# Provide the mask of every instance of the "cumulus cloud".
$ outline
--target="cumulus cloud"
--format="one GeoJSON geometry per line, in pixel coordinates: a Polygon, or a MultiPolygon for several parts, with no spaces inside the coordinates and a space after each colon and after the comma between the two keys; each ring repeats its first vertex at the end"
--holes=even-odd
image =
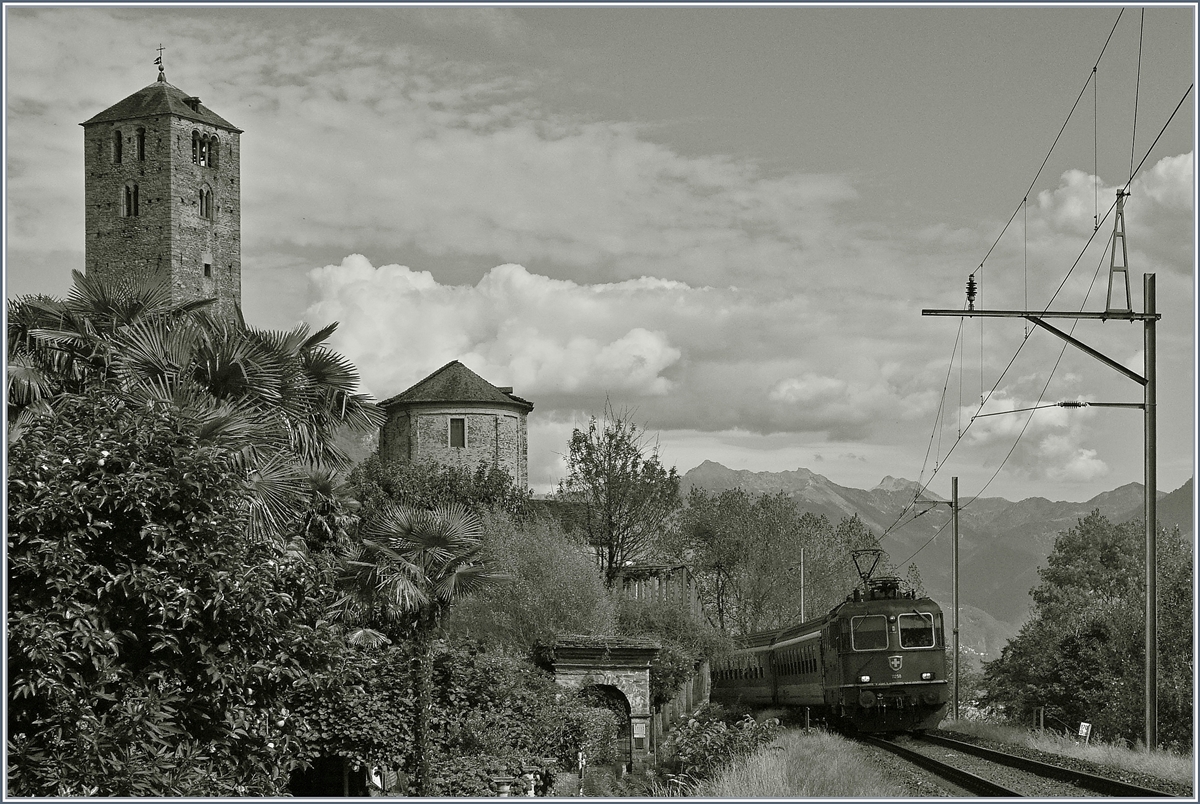
{"type": "Polygon", "coordinates": [[[991,398],[983,410],[963,408],[957,413],[965,428],[964,441],[995,466],[1003,459],[1008,470],[1034,480],[1077,483],[1088,482],[1105,476],[1111,471],[1096,449],[1085,446],[1088,441],[1096,437],[1090,426],[1095,414],[1090,408],[1067,408],[1055,406],[1033,410],[1037,405],[1036,400],[1016,398],[1001,392],[991,398]]]}
{"type": "Polygon", "coordinates": [[[847,388],[846,383],[834,378],[818,376],[810,373],[802,377],[780,380],[771,390],[768,396],[769,400],[791,404],[817,404],[843,399],[847,388]]]}
{"type": "Polygon", "coordinates": [[[924,414],[933,398],[925,378],[906,369],[910,347],[871,335],[852,335],[830,327],[829,319],[800,296],[773,295],[734,288],[693,287],[681,282],[652,277],[592,284],[549,278],[512,263],[494,267],[473,285],[443,285],[430,273],[395,264],[377,267],[358,254],[310,272],[312,303],[305,316],[312,324],[341,321],[333,343],[359,366],[367,387],[380,398],[395,395],[450,360],[458,359],[496,384],[510,385],[537,405],[540,414],[561,418],[601,409],[605,399],[636,408],[658,428],[719,432],[737,428],[752,433],[804,433],[853,440],[893,422],[911,420],[924,414]]]}
{"type": "Polygon", "coordinates": [[[1035,475],[1056,481],[1083,482],[1091,481],[1109,474],[1109,467],[1097,457],[1096,450],[1079,447],[1068,435],[1046,436],[1038,443],[1036,451],[1039,470],[1035,475]]]}
{"type": "Polygon", "coordinates": [[[447,361],[460,359],[478,373],[531,395],[628,393],[634,396],[660,396],[671,390],[672,382],[664,373],[680,359],[681,352],[661,330],[654,328],[655,293],[675,294],[689,289],[677,283],[643,280],[584,287],[572,282],[533,275],[517,264],[495,267],[474,286],[449,286],[436,283],[431,274],[395,264],[375,268],[364,256],[355,254],[336,264],[312,271],[309,277],[320,300],[308,310],[308,319],[343,322],[334,342],[361,367],[366,384],[382,396],[397,393],[447,361]]]}

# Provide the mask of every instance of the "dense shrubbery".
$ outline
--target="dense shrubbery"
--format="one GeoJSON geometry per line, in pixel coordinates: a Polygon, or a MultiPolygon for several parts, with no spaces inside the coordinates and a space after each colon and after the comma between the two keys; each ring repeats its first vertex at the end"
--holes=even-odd
{"type": "MultiPolygon", "coordinates": [[[[490,778],[513,774],[526,767],[566,770],[575,766],[579,750],[600,754],[616,734],[616,724],[608,710],[590,706],[587,700],[567,693],[546,674],[524,661],[490,655],[475,650],[443,646],[436,654],[433,670],[435,695],[430,720],[430,770],[433,796],[486,795],[490,778]]],[[[320,755],[339,755],[358,765],[399,769],[411,777],[416,759],[412,750],[413,669],[410,645],[403,645],[380,651],[358,651],[350,654],[339,684],[296,694],[291,715],[310,761],[320,755]]]]}
{"type": "Polygon", "coordinates": [[[611,634],[615,628],[615,597],[604,585],[589,549],[554,523],[540,519],[518,520],[502,512],[483,516],[484,558],[490,565],[507,574],[511,580],[501,588],[485,590],[459,604],[448,620],[448,630],[451,640],[470,640],[513,655],[528,655],[536,643],[551,641],[556,634],[611,634]]]}
{"type": "MultiPolygon", "coordinates": [[[[1002,652],[1001,657],[985,666],[987,694],[985,702],[1018,723],[1032,723],[1035,709],[1044,705],[1046,721],[1075,730],[1081,720],[1094,724],[1093,736],[1133,743],[1144,736],[1143,682],[1145,647],[1143,626],[1145,593],[1144,524],[1136,522],[1113,524],[1095,510],[1071,529],[1060,534],[1044,568],[1038,571],[1042,581],[1031,593],[1035,604],[1028,622],[1002,652]]],[[[1193,698],[1192,542],[1176,530],[1158,535],[1159,604],[1159,738],[1163,746],[1188,751],[1192,746],[1193,698]]]]}
{"type": "Polygon", "coordinates": [[[349,476],[348,483],[354,496],[363,504],[365,516],[391,502],[429,509],[453,503],[463,504],[479,513],[486,511],[504,512],[515,518],[522,519],[528,516],[531,491],[518,488],[508,473],[496,465],[481,463],[472,471],[458,467],[427,463],[383,462],[376,453],[356,467],[349,476]]]}
{"type": "Polygon", "coordinates": [[[719,705],[713,704],[704,707],[685,723],[676,727],[667,737],[662,747],[665,759],[663,766],[668,772],[687,776],[694,780],[701,780],[712,776],[714,772],[738,758],[746,756],[772,741],[778,733],[778,720],[769,719],[757,724],[751,715],[745,714],[739,717],[719,705]]]}
{"type": "Polygon", "coordinates": [[[283,791],[292,736],[286,726],[282,700],[294,681],[321,671],[335,636],[318,618],[317,583],[304,556],[247,537],[248,493],[227,452],[199,442],[171,409],[134,409],[110,395],[95,391],[62,400],[57,415],[28,416],[23,437],[9,445],[8,512],[9,793],[16,795],[273,795],[283,791]]]}
{"type": "Polygon", "coordinates": [[[732,642],[705,622],[693,616],[689,609],[678,603],[625,599],[618,605],[620,633],[630,636],[652,637],[663,646],[650,668],[651,703],[655,707],[660,707],[670,701],[684,684],[693,677],[702,661],[719,658],[732,649],[732,642]]]}

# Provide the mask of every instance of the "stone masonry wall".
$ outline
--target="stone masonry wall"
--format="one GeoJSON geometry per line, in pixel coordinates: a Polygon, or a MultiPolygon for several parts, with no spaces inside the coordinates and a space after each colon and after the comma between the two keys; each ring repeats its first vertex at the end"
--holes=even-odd
{"type": "Polygon", "coordinates": [[[241,299],[240,228],[240,145],[237,133],[171,115],[160,115],[146,118],[92,124],[85,129],[85,272],[102,276],[118,276],[136,269],[169,271],[175,300],[218,297],[218,313],[230,317],[241,299]],[[216,167],[192,163],[192,130],[218,139],[216,167]],[[135,181],[138,188],[138,216],[122,215],[125,186],[135,181]],[[213,194],[213,219],[200,217],[199,192],[205,185],[213,194]],[[145,131],[144,160],[138,160],[136,136],[139,128],[145,131]],[[122,142],[122,162],[114,163],[114,137],[119,131],[122,142]],[[210,277],[203,276],[206,261],[210,266],[210,277]]]}
{"type": "Polygon", "coordinates": [[[241,292],[240,235],[240,142],[236,133],[181,118],[172,118],[173,151],[172,204],[177,210],[173,223],[172,282],[176,298],[189,299],[217,296],[220,314],[231,316],[234,304],[240,304],[241,292]],[[193,131],[219,139],[216,166],[195,164],[191,160],[193,131]],[[200,217],[199,190],[206,186],[212,193],[213,211],[211,220],[200,217]],[[211,277],[204,277],[204,263],[211,265],[211,277]]]}
{"type": "Polygon", "coordinates": [[[503,468],[520,488],[527,486],[527,415],[510,409],[445,405],[415,407],[409,410],[393,409],[381,431],[380,455],[383,460],[430,461],[474,471],[481,461],[503,468]],[[449,444],[450,418],[465,419],[466,447],[453,447],[449,444]]]}
{"type": "Polygon", "coordinates": [[[407,410],[389,410],[387,419],[380,430],[379,447],[380,458],[384,463],[396,461],[401,462],[407,462],[411,460],[411,418],[407,410]]]}

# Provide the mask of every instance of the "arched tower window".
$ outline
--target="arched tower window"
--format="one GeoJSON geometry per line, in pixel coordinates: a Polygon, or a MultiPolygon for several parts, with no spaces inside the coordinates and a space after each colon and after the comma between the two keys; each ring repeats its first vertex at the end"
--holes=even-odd
{"type": "Polygon", "coordinates": [[[123,187],[122,206],[122,217],[138,217],[140,214],[138,185],[134,182],[129,182],[123,187]]]}
{"type": "Polygon", "coordinates": [[[199,213],[201,218],[211,220],[213,217],[212,192],[208,187],[201,187],[199,191],[199,213]]]}
{"type": "Polygon", "coordinates": [[[146,133],[144,128],[138,128],[136,132],[136,136],[135,140],[136,144],[136,155],[138,161],[145,161],[145,139],[146,133]]]}
{"type": "Polygon", "coordinates": [[[113,160],[114,164],[120,164],[122,161],[122,135],[120,129],[113,131],[113,160]]]}
{"type": "Polygon", "coordinates": [[[192,136],[192,159],[193,163],[201,166],[216,167],[218,141],[216,137],[201,133],[193,129],[192,136]]]}

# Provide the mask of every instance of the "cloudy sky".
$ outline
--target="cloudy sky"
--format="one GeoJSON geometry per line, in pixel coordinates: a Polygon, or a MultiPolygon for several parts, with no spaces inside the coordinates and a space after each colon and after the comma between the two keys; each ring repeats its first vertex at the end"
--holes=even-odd
{"type": "MultiPolygon", "coordinates": [[[[160,42],[168,79],[241,129],[243,302],[248,321],[267,328],[340,321],[334,344],[357,363],[367,392],[386,399],[454,358],[536,404],[530,420],[530,482],[540,492],[554,486],[571,429],[610,403],[658,435],[662,458],[683,472],[707,460],[754,471],[808,468],[844,485],[870,489],[886,475],[927,480],[943,496],[957,474],[962,494],[1080,500],[1143,477],[1141,413],[1122,409],[1047,410],[971,419],[987,413],[1064,400],[1141,401],[1140,387],[1087,355],[1013,320],[922,317],[922,308],[963,308],[967,275],[982,279],[981,309],[1104,309],[1115,193],[1136,167],[1125,214],[1134,307],[1142,310],[1142,273],[1158,275],[1159,488],[1175,489],[1193,474],[1195,351],[1194,19],[1192,6],[1112,7],[431,7],[173,6],[6,6],[6,279],[8,296],[36,291],[63,294],[83,260],[82,121],[154,81],[160,42]]],[[[1075,337],[1141,371],[1142,326],[1093,320],[1076,326],[1075,337]]]]}

